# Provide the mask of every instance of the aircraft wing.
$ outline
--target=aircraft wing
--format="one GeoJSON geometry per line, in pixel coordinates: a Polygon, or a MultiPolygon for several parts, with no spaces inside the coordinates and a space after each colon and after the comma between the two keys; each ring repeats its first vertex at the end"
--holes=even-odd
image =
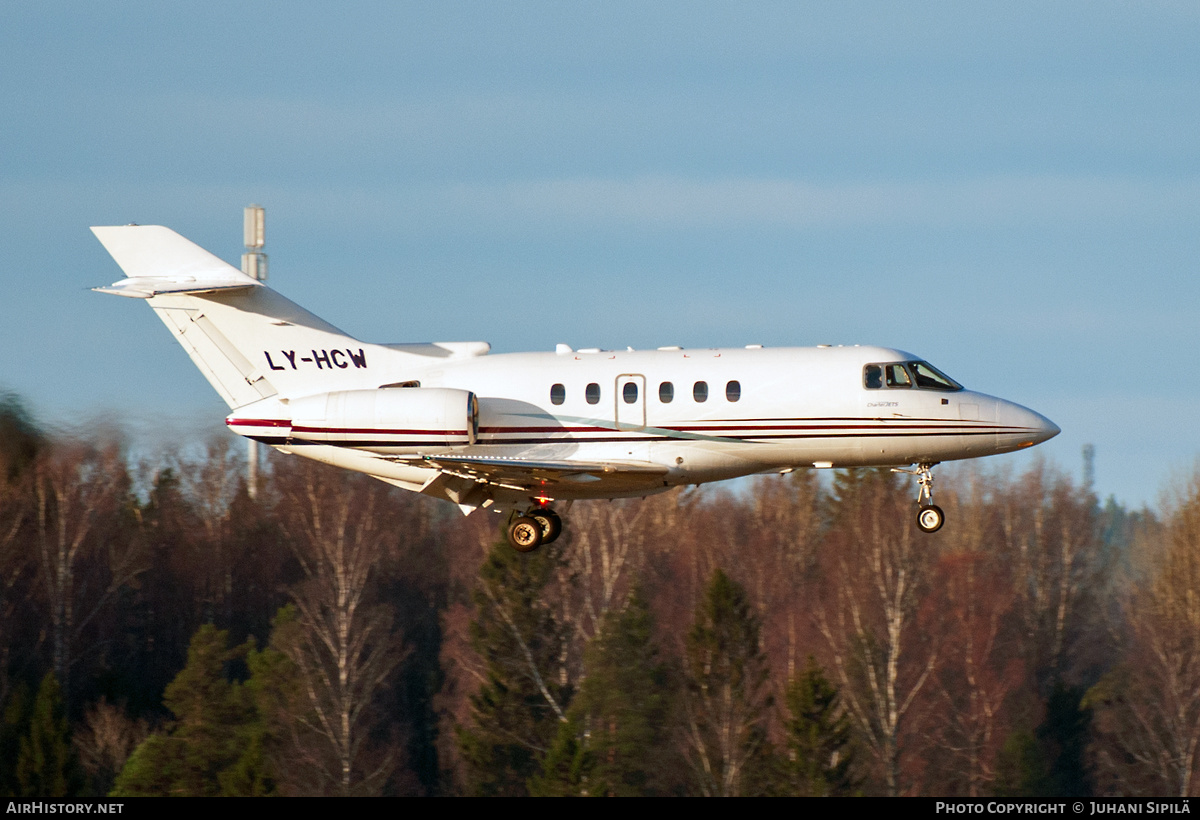
{"type": "Polygon", "coordinates": [[[519,490],[528,490],[555,484],[587,484],[599,482],[645,485],[668,473],[666,466],[648,462],[545,460],[519,458],[458,455],[427,455],[420,459],[421,466],[432,466],[447,475],[519,490]]]}

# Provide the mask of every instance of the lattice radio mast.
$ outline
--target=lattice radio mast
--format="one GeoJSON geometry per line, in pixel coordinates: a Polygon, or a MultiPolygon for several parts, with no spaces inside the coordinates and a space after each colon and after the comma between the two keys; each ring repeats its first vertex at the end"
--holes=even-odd
{"type": "MultiPolygon", "coordinates": [[[[267,255],[262,251],[265,241],[265,209],[261,206],[252,204],[244,209],[244,243],[246,251],[242,256],[242,272],[258,281],[267,281],[267,255]]],[[[259,462],[258,443],[250,439],[248,449],[247,491],[251,499],[257,499],[259,462]]]]}

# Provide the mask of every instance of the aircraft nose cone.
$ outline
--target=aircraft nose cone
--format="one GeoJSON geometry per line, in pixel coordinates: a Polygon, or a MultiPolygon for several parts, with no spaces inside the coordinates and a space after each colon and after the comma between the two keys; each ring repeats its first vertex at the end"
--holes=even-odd
{"type": "Polygon", "coordinates": [[[1005,406],[1000,410],[998,421],[1008,428],[1007,435],[1013,439],[1020,439],[1018,446],[1030,446],[1044,442],[1059,434],[1061,430],[1056,424],[1041,414],[1022,406],[1013,403],[1005,402],[1005,406]]]}
{"type": "Polygon", "coordinates": [[[1033,433],[1033,441],[1039,444],[1043,442],[1047,442],[1062,432],[1062,428],[1040,413],[1030,412],[1036,420],[1036,424],[1031,425],[1037,431],[1033,433]]]}

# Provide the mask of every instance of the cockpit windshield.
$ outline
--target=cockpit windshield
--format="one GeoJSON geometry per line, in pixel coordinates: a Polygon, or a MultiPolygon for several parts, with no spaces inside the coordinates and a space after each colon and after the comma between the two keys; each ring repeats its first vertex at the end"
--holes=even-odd
{"type": "Polygon", "coordinates": [[[911,388],[947,391],[958,391],[963,389],[961,385],[948,377],[926,362],[922,361],[908,361],[910,362],[869,364],[864,367],[864,386],[869,389],[896,389],[907,389],[911,388]]]}

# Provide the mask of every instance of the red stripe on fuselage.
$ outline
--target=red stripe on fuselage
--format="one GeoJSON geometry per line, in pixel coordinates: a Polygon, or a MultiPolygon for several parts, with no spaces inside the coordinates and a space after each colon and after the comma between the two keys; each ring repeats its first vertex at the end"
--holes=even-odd
{"type": "MultiPolygon", "coordinates": [[[[910,437],[917,435],[944,436],[958,434],[975,435],[991,433],[1014,433],[1029,432],[1030,428],[956,420],[918,419],[902,422],[880,422],[866,419],[846,418],[790,420],[786,423],[762,423],[758,420],[734,420],[701,424],[681,424],[620,429],[592,426],[544,426],[482,427],[479,432],[503,443],[505,436],[540,434],[559,434],[553,441],[569,440],[570,436],[580,436],[584,440],[595,440],[594,436],[618,433],[641,433],[647,438],[662,438],[655,435],[655,430],[685,433],[706,433],[715,437],[758,439],[837,437],[884,437],[891,435],[910,437]],[[788,432],[805,434],[788,436],[788,432]]],[[[328,435],[462,437],[469,433],[464,429],[446,430],[359,427],[345,428],[306,426],[293,426],[289,421],[274,419],[227,419],[228,426],[279,428],[290,427],[295,434],[328,435]]],[[[781,422],[786,420],[771,419],[762,421],[781,422]]]]}

